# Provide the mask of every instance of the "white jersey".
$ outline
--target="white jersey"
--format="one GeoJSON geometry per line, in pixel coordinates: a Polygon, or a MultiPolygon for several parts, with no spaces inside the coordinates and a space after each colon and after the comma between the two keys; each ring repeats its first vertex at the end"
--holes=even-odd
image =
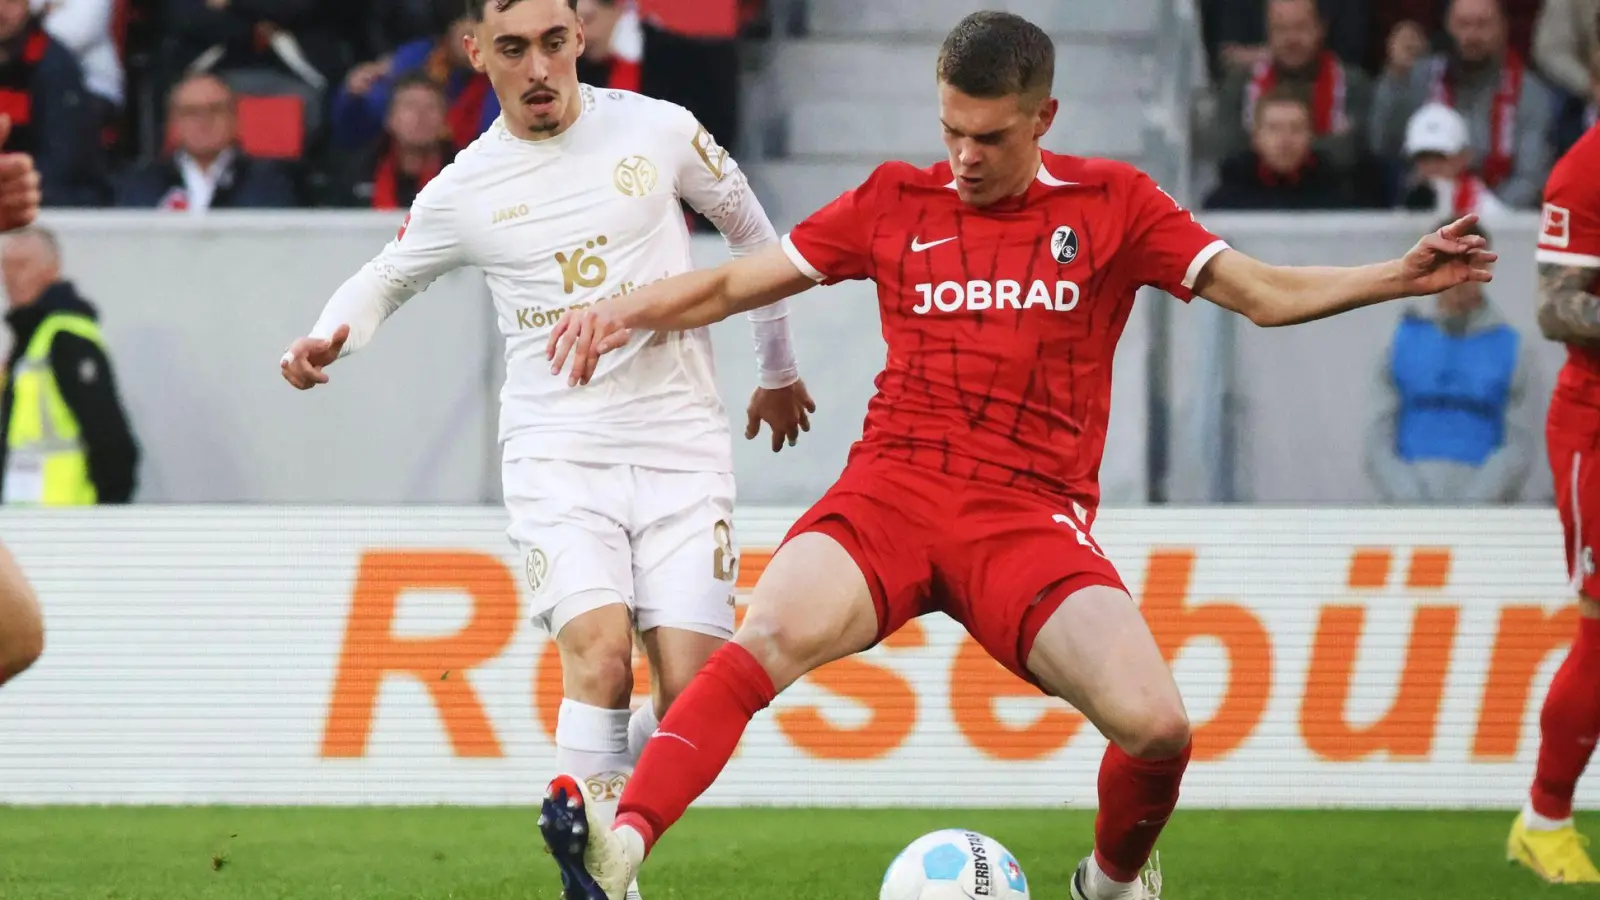
{"type": "MultiPolygon", "coordinates": [[[[360,347],[389,313],[449,270],[470,264],[483,270],[506,344],[507,375],[501,393],[500,435],[506,460],[540,458],[690,471],[732,471],[728,419],[716,387],[710,337],[706,329],[680,333],[637,332],[627,346],[603,357],[589,385],[569,388],[566,373],[552,374],[546,355],[548,337],[563,313],[692,269],[690,239],[680,197],[717,224],[738,254],[777,239],[739,167],[685,108],[632,93],[581,87],[582,114],[563,134],[543,141],[523,141],[498,121],[421,191],[400,234],[332,299],[312,335],[326,338],[342,323],[352,326],[346,354],[360,347]]],[[[763,386],[781,387],[797,378],[788,348],[784,306],[774,305],[751,315],[756,322],[763,386]]]]}

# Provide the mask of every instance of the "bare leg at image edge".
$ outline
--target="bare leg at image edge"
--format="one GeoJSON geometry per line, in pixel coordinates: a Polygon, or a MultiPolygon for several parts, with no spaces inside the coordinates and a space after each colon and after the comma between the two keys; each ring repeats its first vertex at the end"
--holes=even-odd
{"type": "Polygon", "coordinates": [[[11,554],[0,544],[0,687],[26,671],[42,654],[44,644],[42,613],[36,596],[11,554]]]}

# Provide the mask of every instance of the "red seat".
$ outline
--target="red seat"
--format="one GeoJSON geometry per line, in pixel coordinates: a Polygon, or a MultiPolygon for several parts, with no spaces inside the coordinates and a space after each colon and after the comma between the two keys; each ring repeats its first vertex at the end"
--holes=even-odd
{"type": "Polygon", "coordinates": [[[302,157],[306,137],[304,100],[295,95],[256,96],[240,95],[238,99],[238,133],[241,146],[245,153],[259,158],[296,160],[302,157]]]}

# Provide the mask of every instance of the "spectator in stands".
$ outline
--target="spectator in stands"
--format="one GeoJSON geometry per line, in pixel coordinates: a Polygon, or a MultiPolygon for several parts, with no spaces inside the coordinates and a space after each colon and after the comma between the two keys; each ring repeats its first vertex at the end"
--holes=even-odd
{"type": "MultiPolygon", "coordinates": [[[[1212,71],[1219,82],[1238,72],[1248,72],[1272,58],[1267,24],[1269,0],[1202,0],[1202,19],[1212,71]]],[[[1340,59],[1350,64],[1360,65],[1366,56],[1370,12],[1368,0],[1316,0],[1317,13],[1325,27],[1325,43],[1340,59]]]]}
{"type": "Polygon", "coordinates": [[[1407,209],[1430,212],[1453,220],[1467,214],[1476,214],[1488,220],[1502,216],[1510,210],[1471,168],[1472,157],[1467,122],[1456,109],[1439,103],[1430,103],[1418,110],[1408,125],[1404,150],[1411,167],[1401,203],[1407,209]]]}
{"type": "Polygon", "coordinates": [[[578,68],[580,82],[599,87],[639,92],[641,85],[641,59],[643,48],[643,34],[637,11],[628,0],[579,0],[577,10],[583,26],[586,46],[578,68]]]}
{"type": "Polygon", "coordinates": [[[1553,117],[1553,99],[1549,87],[1525,65],[1524,58],[1508,46],[1506,20],[1498,0],[1453,0],[1446,22],[1456,49],[1421,60],[1394,58],[1378,88],[1373,117],[1372,134],[1375,151],[1392,160],[1402,155],[1406,129],[1413,114],[1427,102],[1441,102],[1458,109],[1470,124],[1474,169],[1503,201],[1515,208],[1537,208],[1552,161],[1548,140],[1553,117]]]}
{"type": "Polygon", "coordinates": [[[1534,54],[1538,67],[1560,92],[1552,151],[1559,157],[1596,121],[1597,101],[1600,97],[1600,80],[1597,76],[1597,65],[1600,61],[1600,0],[1548,0],[1535,35],[1534,54]]]}
{"type": "Polygon", "coordinates": [[[1596,48],[1600,46],[1600,0],[1545,0],[1545,6],[1537,22],[1533,46],[1533,59],[1542,73],[1553,85],[1571,96],[1588,100],[1594,92],[1594,80],[1590,64],[1596,48]]]}
{"type": "Polygon", "coordinates": [[[635,0],[644,32],[641,80],[641,93],[687,107],[719,143],[737,156],[740,124],[739,110],[741,69],[736,39],[743,23],[754,11],[735,0],[635,0]]]}
{"type": "Polygon", "coordinates": [[[440,87],[424,73],[413,72],[394,86],[384,137],[368,152],[349,157],[345,171],[333,183],[328,205],[386,210],[408,209],[419,191],[453,159],[455,152],[446,127],[447,101],[440,87]]]}
{"type": "Polygon", "coordinates": [[[298,95],[305,104],[308,140],[316,140],[320,136],[328,88],[342,80],[351,60],[344,33],[348,10],[343,3],[326,0],[165,0],[166,21],[175,39],[173,69],[190,73],[211,71],[223,77],[236,92],[253,95],[298,95]]]}
{"type": "Polygon", "coordinates": [[[1367,148],[1367,124],[1371,114],[1372,86],[1364,73],[1343,63],[1324,44],[1325,31],[1314,0],[1268,0],[1266,7],[1268,56],[1248,69],[1231,72],[1220,87],[1216,120],[1206,140],[1205,157],[1224,158],[1245,151],[1252,143],[1254,112],[1262,96],[1278,87],[1299,95],[1311,109],[1319,163],[1347,173],[1354,168],[1367,148]]]}
{"type": "Polygon", "coordinates": [[[1400,322],[1377,376],[1379,403],[1367,436],[1366,464],[1380,496],[1388,502],[1455,504],[1510,503],[1524,498],[1535,458],[1540,408],[1533,357],[1525,340],[1505,320],[1478,283],[1470,283],[1409,307],[1400,322]]]}
{"type": "Polygon", "coordinates": [[[414,72],[422,72],[438,84],[449,100],[448,123],[456,148],[464,148],[492,125],[501,110],[486,76],[473,70],[463,42],[474,26],[471,19],[460,14],[460,8],[452,4],[457,13],[441,37],[414,41],[399,48],[392,56],[355,67],[334,99],[332,114],[333,144],[340,148],[365,148],[381,137],[396,82],[414,72]]]}
{"type": "Polygon", "coordinates": [[[63,276],[58,242],[49,231],[35,227],[8,235],[0,252],[0,267],[10,307],[5,319],[14,337],[0,399],[0,424],[5,425],[0,446],[0,503],[60,506],[129,503],[135,490],[138,448],[119,397],[107,351],[99,332],[97,312],[63,276]]]}
{"type": "Polygon", "coordinates": [[[1314,148],[1313,113],[1305,101],[1294,89],[1281,85],[1271,89],[1256,102],[1251,148],[1227,160],[1221,168],[1221,183],[1204,201],[1207,209],[1261,210],[1346,208],[1352,205],[1348,183],[1314,148]]]}
{"type": "Polygon", "coordinates": [[[124,207],[185,211],[198,215],[211,209],[292,207],[298,205],[293,179],[279,164],[246,156],[238,144],[235,95],[221,79],[210,74],[188,76],[171,91],[168,112],[175,148],[168,157],[125,173],[118,186],[117,205],[124,207]]]}
{"type": "Polygon", "coordinates": [[[79,61],[87,90],[99,107],[97,119],[103,125],[114,121],[124,102],[124,68],[113,30],[116,0],[31,0],[32,10],[41,17],[46,32],[73,53],[79,61]]]}
{"type": "MultiPolygon", "coordinates": [[[[1393,45],[1398,31],[1403,29],[1421,38],[1424,45],[1442,51],[1448,46],[1449,36],[1444,32],[1449,0],[1370,0],[1369,40],[1365,64],[1369,71],[1376,74],[1384,71],[1394,56],[1393,45]]],[[[1524,61],[1531,58],[1535,25],[1545,0],[1502,0],[1501,7],[1507,19],[1509,45],[1524,61]]]]}
{"type": "Polygon", "coordinates": [[[32,153],[40,175],[45,206],[94,206],[106,202],[105,161],[98,128],[79,64],[69,49],[48,35],[30,9],[28,0],[0,0],[0,112],[10,116],[13,126],[4,151],[32,153]]]}
{"type": "Polygon", "coordinates": [[[438,36],[440,29],[437,24],[460,12],[461,3],[456,0],[366,0],[367,7],[358,14],[363,27],[357,45],[360,59],[375,59],[387,57],[397,48],[411,41],[438,36]],[[441,19],[440,11],[447,8],[451,11],[441,19]]]}

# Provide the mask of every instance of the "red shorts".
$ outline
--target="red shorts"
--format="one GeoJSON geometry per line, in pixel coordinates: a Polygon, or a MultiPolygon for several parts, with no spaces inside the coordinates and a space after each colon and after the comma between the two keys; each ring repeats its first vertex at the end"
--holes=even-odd
{"type": "Polygon", "coordinates": [[[1597,575],[1592,545],[1600,538],[1600,442],[1591,427],[1567,427],[1563,421],[1562,401],[1558,399],[1552,403],[1551,419],[1546,435],[1556,503],[1564,530],[1567,565],[1573,589],[1590,599],[1600,599],[1600,579],[1597,575]]]}
{"type": "Polygon", "coordinates": [[[1127,589],[1071,504],[1025,490],[970,481],[879,457],[851,462],[828,493],[794,524],[785,541],[808,531],[828,535],[846,548],[866,578],[879,616],[879,642],[917,616],[940,610],[958,621],[989,654],[1017,676],[1037,685],[1025,664],[1037,634],[1062,601],[1073,592],[1093,585],[1127,589]]]}

